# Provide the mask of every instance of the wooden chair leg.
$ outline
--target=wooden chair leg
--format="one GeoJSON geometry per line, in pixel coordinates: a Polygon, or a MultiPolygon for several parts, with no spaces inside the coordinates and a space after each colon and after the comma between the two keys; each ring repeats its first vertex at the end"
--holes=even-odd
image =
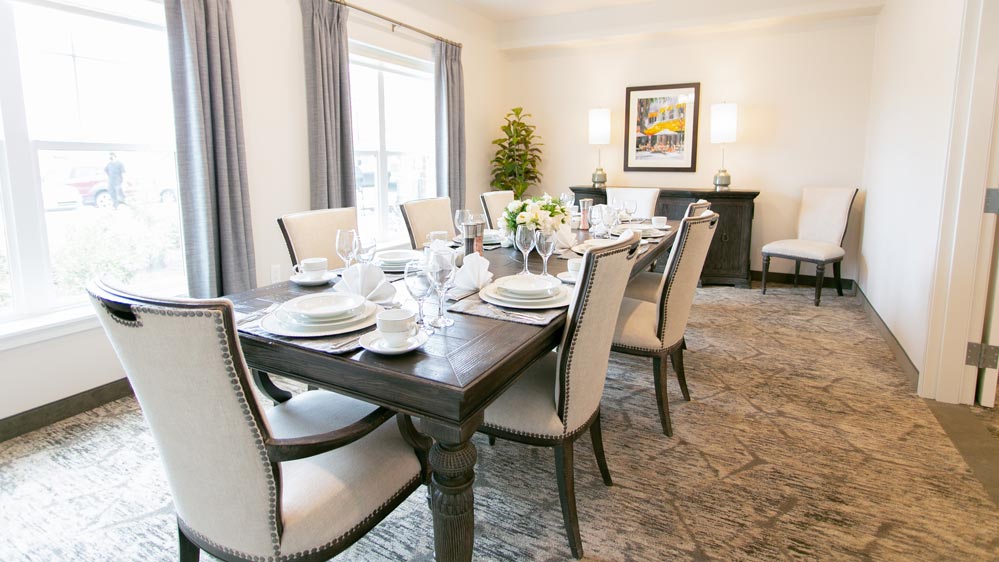
{"type": "Polygon", "coordinates": [[[822,287],[824,282],[824,278],[825,264],[820,263],[816,265],[816,270],[815,293],[814,302],[815,306],[819,306],[820,303],[822,287]]]}
{"type": "Polygon", "coordinates": [[[665,366],[663,365],[665,358],[661,356],[657,357],[653,357],[653,365],[655,389],[660,418],[663,432],[666,436],[671,437],[673,433],[672,430],[669,410],[667,390],[666,371],[665,366]]]}
{"type": "Polygon", "coordinates": [[[590,425],[590,434],[597,463],[605,485],[611,486],[612,482],[605,456],[602,438],[600,414],[598,410],[595,421],[590,425]]]}
{"type": "Polygon", "coordinates": [[[800,267],[801,263],[800,260],[795,260],[795,269],[793,281],[793,287],[798,289],[799,281],[799,277],[800,267]]]}
{"type": "Polygon", "coordinates": [[[490,446],[495,446],[496,442],[496,437],[493,435],[489,435],[488,437],[488,441],[490,446]]]}
{"type": "Polygon", "coordinates": [[[761,281],[762,294],[766,295],[766,286],[767,274],[769,269],[771,256],[767,255],[764,255],[762,268],[761,281]]]}
{"type": "Polygon", "coordinates": [[[690,401],[690,396],[686,382],[683,361],[683,346],[679,346],[669,355],[675,372],[685,401],[690,401]]]}
{"type": "Polygon", "coordinates": [[[564,523],[572,555],[577,559],[582,558],[583,552],[581,538],[579,529],[574,487],[573,450],[573,441],[567,441],[555,447],[556,472],[561,505],[563,514],[564,523]]]}
{"type": "Polygon", "coordinates": [[[178,531],[179,561],[182,562],[198,562],[200,557],[200,549],[192,542],[188,539],[178,525],[177,533],[178,531]]]}
{"type": "Polygon", "coordinates": [[[258,370],[252,369],[252,376],[257,387],[276,404],[280,404],[292,398],[293,394],[276,386],[271,380],[268,374],[258,370]]]}
{"type": "Polygon", "coordinates": [[[841,276],[841,262],[835,262],[833,265],[833,269],[834,275],[837,291],[838,296],[843,296],[843,292],[841,276]]]}

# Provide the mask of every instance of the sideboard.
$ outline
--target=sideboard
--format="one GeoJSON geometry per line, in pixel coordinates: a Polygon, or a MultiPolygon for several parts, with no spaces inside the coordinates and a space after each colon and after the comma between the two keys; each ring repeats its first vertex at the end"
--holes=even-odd
{"type": "MultiPolygon", "coordinates": [[[[712,189],[687,189],[661,188],[656,208],[656,215],[678,220],[682,218],[689,204],[699,199],[710,201],[713,210],[719,214],[719,223],[702,271],[701,282],[705,284],[726,284],[746,288],[750,286],[750,259],[752,224],[754,213],[754,200],[761,192],[744,190],[716,191],[712,189]]],[[[577,199],[592,198],[595,204],[607,204],[605,189],[588,186],[570,186],[577,199]]]]}

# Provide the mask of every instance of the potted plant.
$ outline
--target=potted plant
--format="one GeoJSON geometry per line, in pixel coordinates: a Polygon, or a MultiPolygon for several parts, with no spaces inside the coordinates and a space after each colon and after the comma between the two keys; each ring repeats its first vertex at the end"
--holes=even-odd
{"type": "Polygon", "coordinates": [[[491,142],[499,147],[492,162],[492,177],[491,186],[497,190],[508,190],[513,191],[515,199],[519,200],[527,189],[539,182],[542,175],[538,168],[541,161],[540,137],[535,134],[536,126],[527,123],[524,119],[532,115],[523,113],[523,108],[517,107],[505,116],[506,123],[500,127],[505,136],[491,142]]]}

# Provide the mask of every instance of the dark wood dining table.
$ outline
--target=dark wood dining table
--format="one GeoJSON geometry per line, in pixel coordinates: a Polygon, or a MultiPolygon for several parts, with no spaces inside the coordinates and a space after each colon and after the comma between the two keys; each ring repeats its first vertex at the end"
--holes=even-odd
{"type": "MultiPolygon", "coordinates": [[[[418,417],[421,431],[435,439],[428,456],[432,472],[429,495],[434,526],[435,560],[450,562],[471,560],[474,537],[473,483],[477,452],[470,440],[483,422],[485,408],[515,382],[527,366],[557,346],[567,318],[564,312],[547,325],[539,326],[451,312],[454,326],[437,330],[421,348],[403,355],[388,356],[360,350],[338,356],[298,344],[295,339],[240,330],[240,340],[247,365],[253,369],[279,375],[418,417]]],[[[332,289],[301,287],[284,282],[229,296],[238,312],[250,313],[298,296],[332,289]]],[[[522,254],[513,247],[484,251],[495,278],[519,273],[523,267],[522,254]]],[[[672,246],[679,223],[673,220],[667,237],[652,241],[635,262],[633,273],[645,271],[672,246]]],[[[566,270],[566,260],[551,256],[548,268],[553,275],[566,270]]],[[[528,259],[532,272],[541,273],[541,259],[535,252],[528,259]]],[[[581,242],[589,237],[587,231],[574,231],[581,242]]]]}

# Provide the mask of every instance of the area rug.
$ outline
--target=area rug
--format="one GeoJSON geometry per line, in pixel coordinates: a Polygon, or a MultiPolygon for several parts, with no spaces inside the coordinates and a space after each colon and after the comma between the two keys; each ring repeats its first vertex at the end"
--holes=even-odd
{"type": "MultiPolygon", "coordinates": [[[[613,354],[602,407],[605,447],[615,485],[603,486],[587,437],[576,442],[576,480],[581,530],[587,560],[628,561],[703,560],[999,560],[999,512],[922,400],[912,394],[891,353],[855,298],[827,296],[819,309],[811,305],[811,290],[776,287],[763,297],[758,290],[700,288],[687,332],[686,372],[693,400],[685,403],[671,374],[669,386],[675,433],[670,439],[660,433],[649,360],[613,354]]],[[[0,561],[176,561],[175,523],[170,495],[153,443],[134,399],[123,399],[0,445],[0,561]]],[[[551,450],[501,442],[492,447],[476,436],[479,458],[476,484],[476,560],[551,561],[571,559],[563,530],[551,450]]],[[[432,525],[422,490],[337,560],[371,562],[432,560],[432,525]]]]}

